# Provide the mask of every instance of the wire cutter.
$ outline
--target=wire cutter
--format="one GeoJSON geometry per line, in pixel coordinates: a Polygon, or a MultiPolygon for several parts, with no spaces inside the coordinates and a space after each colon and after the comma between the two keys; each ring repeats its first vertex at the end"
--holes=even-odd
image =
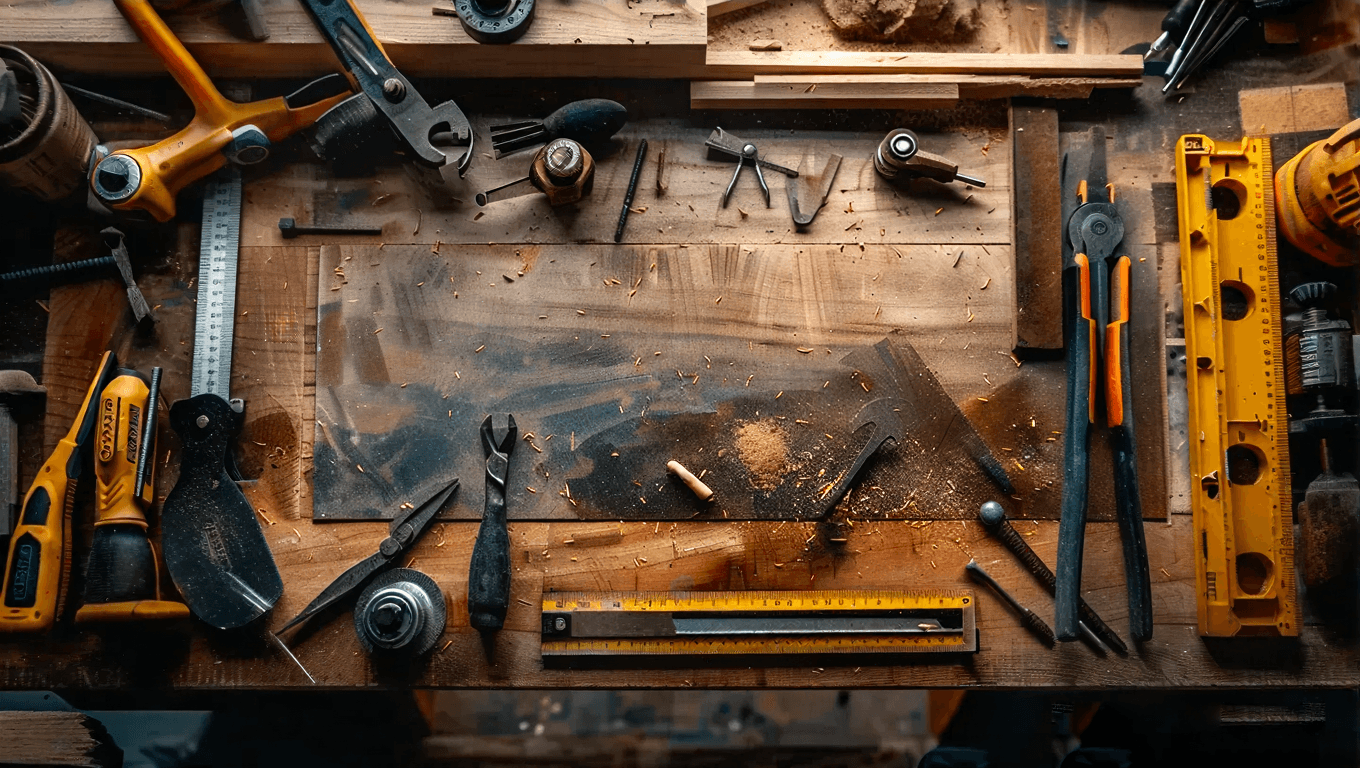
{"type": "MultiPolygon", "coordinates": [[[[1081,570],[1088,495],[1088,459],[1091,428],[1095,421],[1102,373],[1106,416],[1113,447],[1117,512],[1123,541],[1131,633],[1136,640],[1148,640],[1152,632],[1150,585],[1138,485],[1131,393],[1128,328],[1131,261],[1127,255],[1115,257],[1124,237],[1124,225],[1115,203],[1114,185],[1105,184],[1106,200],[1090,200],[1087,177],[1077,185],[1078,206],[1068,220],[1067,233],[1074,254],[1063,270],[1067,340],[1067,422],[1064,445],[1064,471],[1057,564],[1055,629],[1058,640],[1069,641],[1078,638],[1081,570]]],[[[1103,176],[1104,152],[1100,151],[1100,171],[1103,176]]]]}
{"type": "Polygon", "coordinates": [[[416,543],[460,485],[456,477],[418,506],[403,505],[403,510],[390,522],[389,535],[380,544],[376,553],[350,567],[321,592],[310,604],[277,632],[282,632],[309,619],[362,587],[375,574],[393,564],[416,543]]]}
{"type": "Polygon", "coordinates": [[[770,192],[762,171],[761,166],[783,173],[790,178],[797,178],[799,174],[796,170],[772,163],[761,157],[755,144],[741,139],[717,127],[705,142],[710,151],[737,158],[737,165],[732,178],[722,196],[722,206],[727,207],[732,192],[743,167],[749,162],[754,169],[765,198],[767,208],[771,207],[771,199],[770,192]]]}
{"type": "Polygon", "coordinates": [[[511,576],[506,504],[506,490],[509,456],[513,451],[517,435],[517,426],[513,415],[507,414],[507,428],[501,439],[496,439],[492,416],[488,415],[481,426],[481,437],[486,459],[485,507],[470,562],[468,593],[468,611],[471,625],[481,631],[495,631],[502,627],[508,610],[511,576]]]}

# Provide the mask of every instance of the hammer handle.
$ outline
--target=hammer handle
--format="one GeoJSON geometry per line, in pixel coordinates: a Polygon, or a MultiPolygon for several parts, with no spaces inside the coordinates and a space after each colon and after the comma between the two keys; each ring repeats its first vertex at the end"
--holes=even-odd
{"type": "Polygon", "coordinates": [[[114,256],[105,256],[83,260],[57,263],[46,266],[0,273],[0,286],[16,282],[41,279],[58,284],[89,279],[89,274],[108,269],[117,270],[117,265],[114,256]]]}

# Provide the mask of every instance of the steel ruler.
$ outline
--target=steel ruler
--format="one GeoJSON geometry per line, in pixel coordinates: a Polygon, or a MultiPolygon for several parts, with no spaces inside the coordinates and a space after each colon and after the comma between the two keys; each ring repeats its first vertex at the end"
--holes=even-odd
{"type": "Polygon", "coordinates": [[[977,651],[973,595],[966,591],[921,591],[814,590],[808,591],[661,592],[579,592],[545,593],[542,602],[542,652],[545,657],[598,656],[678,656],[970,652],[977,651]]]}
{"type": "Polygon", "coordinates": [[[1269,635],[1296,636],[1299,631],[1295,577],[1282,324],[1276,248],[1272,158],[1268,139],[1248,137],[1234,142],[1215,141],[1203,135],[1185,135],[1178,141],[1176,161],[1189,408],[1190,464],[1199,633],[1206,636],[1269,635]]]}
{"type": "Polygon", "coordinates": [[[199,268],[199,279],[190,395],[215,394],[225,400],[230,400],[230,386],[242,201],[242,180],[238,170],[229,167],[208,180],[204,192],[199,268]]]}

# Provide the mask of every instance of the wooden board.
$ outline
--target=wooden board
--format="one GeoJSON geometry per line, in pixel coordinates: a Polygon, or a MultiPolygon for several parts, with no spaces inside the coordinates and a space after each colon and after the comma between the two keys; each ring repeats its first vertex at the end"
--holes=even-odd
{"type": "MultiPolygon", "coordinates": [[[[431,16],[431,5],[453,6],[444,0],[403,0],[378,3],[362,0],[357,5],[392,60],[409,77],[615,77],[630,71],[652,77],[681,77],[702,67],[706,38],[706,9],[703,0],[642,0],[625,4],[600,0],[574,0],[570,3],[539,3],[532,25],[524,37],[510,45],[481,45],[467,36],[457,18],[431,16]]],[[[61,4],[29,0],[0,7],[0,40],[18,46],[53,69],[104,75],[163,74],[165,67],[134,34],[113,3],[102,0],[75,0],[61,4]]],[[[166,20],[211,76],[300,78],[317,76],[341,70],[337,61],[301,4],[284,0],[260,0],[272,35],[266,42],[254,43],[233,34],[218,16],[169,15],[166,20]]]]}
{"type": "Polygon", "coordinates": [[[1140,78],[1143,68],[1141,56],[1109,54],[1061,55],[1006,53],[954,53],[944,54],[923,52],[797,51],[750,52],[709,49],[706,58],[706,76],[715,79],[749,79],[758,75],[924,74],[928,73],[997,75],[1004,74],[1040,77],[1056,76],[1140,78]]]}
{"type": "Polygon", "coordinates": [[[1061,217],[1061,189],[1053,180],[1060,178],[1059,123],[1056,110],[1048,107],[1013,104],[1011,110],[1013,141],[1014,182],[1012,192],[1013,251],[1016,265],[1015,279],[1016,297],[1015,347],[1017,354],[1058,355],[1063,349],[1064,333],[1062,325],[1063,288],[1061,278],[1063,263],[1063,223],[1061,217]]]}

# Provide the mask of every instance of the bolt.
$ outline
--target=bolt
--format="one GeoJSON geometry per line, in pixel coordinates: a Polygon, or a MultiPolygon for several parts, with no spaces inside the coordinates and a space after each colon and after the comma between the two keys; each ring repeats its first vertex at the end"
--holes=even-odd
{"type": "Polygon", "coordinates": [[[352,228],[336,227],[298,226],[293,218],[281,218],[278,223],[279,230],[284,239],[292,239],[301,235],[381,235],[383,229],[371,227],[356,227],[352,228]]]}
{"type": "Polygon", "coordinates": [[[567,627],[567,622],[565,618],[561,617],[557,617],[554,621],[554,629],[558,631],[565,631],[567,627]]]}
{"type": "Polygon", "coordinates": [[[201,415],[197,417],[195,422],[196,426],[200,429],[205,429],[209,426],[210,421],[209,417],[205,415],[201,415]]]}
{"type": "MultiPolygon", "coordinates": [[[[1052,571],[1038,556],[1011,525],[1002,506],[993,500],[981,505],[979,516],[984,525],[1016,556],[1029,572],[1039,580],[1051,595],[1056,591],[1056,579],[1052,571]]],[[[1079,600],[1078,610],[1081,621],[1079,626],[1122,655],[1127,653],[1127,645],[1090,607],[1084,600],[1079,600]]]]}
{"type": "Polygon", "coordinates": [[[970,560],[965,567],[971,577],[992,589],[1001,599],[1012,607],[1021,617],[1023,623],[1050,647],[1056,644],[1056,638],[1051,628],[1035,613],[1021,604],[974,560],[970,560]]]}
{"type": "Polygon", "coordinates": [[[572,182],[580,175],[584,165],[580,144],[570,139],[556,139],[544,149],[544,164],[547,174],[556,182],[572,182]]]}
{"type": "Polygon", "coordinates": [[[406,95],[406,86],[402,81],[396,78],[390,78],[385,80],[382,86],[382,91],[384,96],[389,102],[398,103],[402,101],[406,95]]]}

